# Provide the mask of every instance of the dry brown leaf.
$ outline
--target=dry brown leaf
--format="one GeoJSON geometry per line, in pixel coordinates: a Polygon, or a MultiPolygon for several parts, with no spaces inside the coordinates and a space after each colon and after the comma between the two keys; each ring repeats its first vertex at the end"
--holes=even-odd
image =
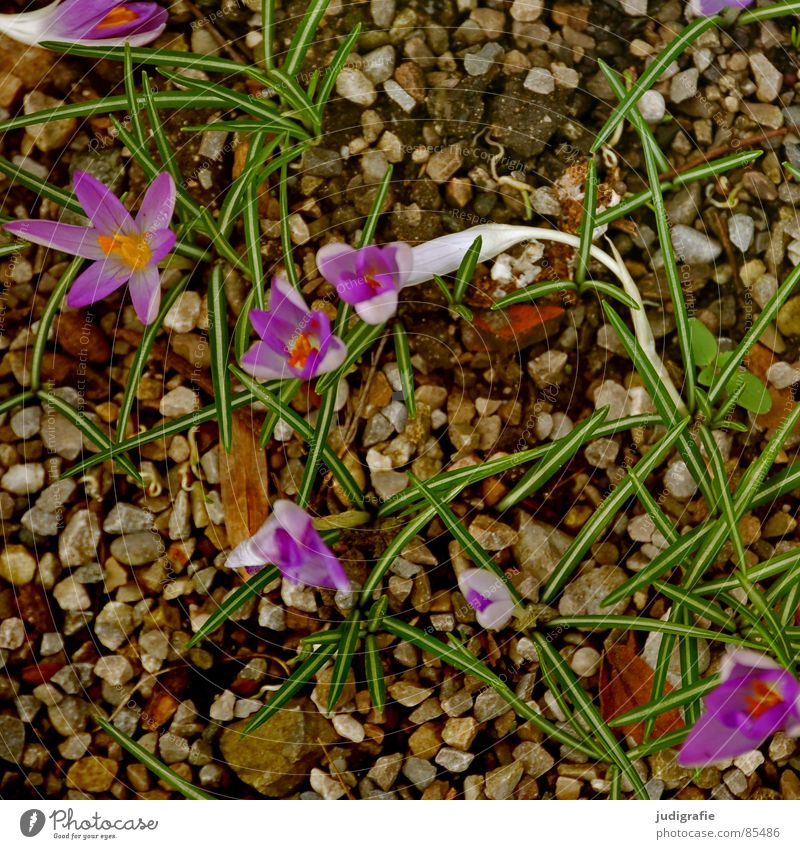
{"type": "MultiPolygon", "coordinates": [[[[648,703],[651,699],[654,671],[636,652],[632,645],[615,645],[606,651],[601,668],[599,682],[600,714],[607,723],[630,710],[648,703]]],[[[656,739],[669,732],[683,727],[683,722],[678,709],[672,709],[661,714],[657,717],[652,737],[656,739]]],[[[643,743],[645,722],[620,726],[621,731],[631,736],[639,744],[643,743]]],[[[673,689],[667,682],[664,688],[665,695],[673,689]]]]}
{"type": "Polygon", "coordinates": [[[231,452],[227,454],[222,446],[219,447],[220,460],[221,497],[225,515],[225,524],[229,546],[234,547],[254,534],[267,518],[269,507],[267,499],[268,473],[265,451],[259,446],[259,435],[254,429],[250,419],[244,412],[236,411],[233,417],[231,452]]]}

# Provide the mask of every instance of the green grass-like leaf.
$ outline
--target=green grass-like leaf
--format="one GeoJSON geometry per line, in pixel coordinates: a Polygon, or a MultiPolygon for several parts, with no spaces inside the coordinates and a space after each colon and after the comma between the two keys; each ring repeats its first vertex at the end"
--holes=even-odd
{"type": "Polygon", "coordinates": [[[226,452],[230,452],[232,443],[233,411],[231,400],[232,393],[227,361],[229,349],[227,314],[227,306],[224,291],[224,271],[221,264],[216,264],[212,270],[209,281],[208,294],[209,342],[212,380],[214,391],[220,440],[226,452]]]}
{"type": "Polygon", "coordinates": [[[498,504],[498,509],[503,512],[536,492],[550,480],[554,474],[565,467],[583,443],[591,439],[594,434],[607,418],[609,407],[603,407],[581,422],[566,436],[550,444],[550,449],[543,457],[539,463],[530,469],[498,504]]]}
{"type": "Polygon", "coordinates": [[[579,229],[580,242],[576,258],[575,275],[575,281],[580,292],[587,277],[590,258],[590,253],[595,227],[595,220],[597,201],[597,167],[594,158],[589,158],[587,165],[587,171],[584,192],[582,217],[579,229]]]}
{"type": "Polygon", "coordinates": [[[66,295],[69,288],[78,275],[84,260],[79,257],[75,257],[63,272],[58,282],[49,297],[41,316],[32,351],[30,372],[31,374],[30,389],[35,392],[40,388],[42,366],[49,334],[56,314],[60,307],[66,295]]]}
{"type": "MultiPolygon", "coordinates": [[[[617,485],[596,510],[579,532],[557,565],[550,577],[542,595],[542,602],[549,603],[559,593],[592,545],[635,491],[633,483],[626,476],[617,485]]],[[[634,467],[637,480],[645,480],[649,475],[666,457],[684,434],[689,418],[676,424],[662,437],[634,467]]]]}
{"type": "Polygon", "coordinates": [[[357,606],[340,628],[341,639],[339,643],[329,686],[329,694],[327,707],[329,714],[333,711],[344,689],[352,664],[355,651],[358,644],[361,624],[360,612],[357,606]]]}
{"type": "Polygon", "coordinates": [[[214,797],[200,789],[182,777],[140,744],[121,731],[105,718],[95,714],[94,719],[101,728],[124,749],[146,767],[158,779],[167,783],[187,799],[194,800],[213,800],[214,797]]]}
{"type": "Polygon", "coordinates": [[[412,474],[408,473],[409,480],[414,487],[418,489],[428,503],[432,507],[454,538],[459,542],[465,553],[477,566],[493,573],[505,584],[514,599],[518,602],[522,600],[517,590],[506,576],[504,571],[464,526],[461,521],[449,507],[445,501],[412,474]]]}
{"type": "Polygon", "coordinates": [[[534,638],[540,661],[548,664],[577,711],[604,749],[607,760],[615,764],[625,775],[639,798],[650,799],[647,791],[639,775],[636,771],[628,755],[624,752],[614,734],[602,718],[592,699],[581,686],[574,674],[554,646],[540,633],[535,633],[534,638]]]}
{"type": "Polygon", "coordinates": [[[287,704],[302,688],[311,682],[314,676],[329,660],[337,650],[337,643],[325,644],[320,646],[304,661],[294,670],[279,690],[273,693],[268,702],[254,714],[245,728],[243,734],[247,736],[267,722],[287,704]]]}
{"type": "Polygon", "coordinates": [[[214,611],[187,643],[187,648],[194,647],[207,637],[223,624],[246,602],[252,597],[258,595],[262,589],[273,581],[280,577],[280,571],[274,566],[266,566],[230,594],[214,611]]]}
{"type": "MultiPolygon", "coordinates": [[[[289,407],[282,404],[267,387],[259,383],[235,365],[230,365],[230,369],[241,383],[250,390],[251,396],[262,402],[270,410],[277,411],[281,419],[285,422],[309,444],[314,438],[314,432],[308,422],[289,407]]],[[[325,463],[350,499],[358,506],[363,505],[364,495],[350,473],[336,454],[326,443],[322,449],[322,458],[325,463]]]]}
{"type": "Polygon", "coordinates": [[[396,320],[393,327],[393,334],[395,346],[395,352],[403,395],[410,418],[416,418],[417,412],[413,369],[407,334],[401,320],[396,320]]]}

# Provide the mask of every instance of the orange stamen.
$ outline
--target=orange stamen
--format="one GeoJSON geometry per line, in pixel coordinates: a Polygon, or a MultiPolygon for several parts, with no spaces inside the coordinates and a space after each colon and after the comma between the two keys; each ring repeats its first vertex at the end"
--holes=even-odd
{"type": "Polygon", "coordinates": [[[97,26],[100,28],[111,28],[130,23],[138,19],[139,15],[127,6],[121,5],[111,10],[97,26]]]}
{"type": "Polygon", "coordinates": [[[745,703],[747,706],[749,715],[753,718],[757,719],[764,715],[768,710],[782,703],[783,699],[780,691],[777,686],[773,686],[761,680],[755,680],[751,685],[751,689],[754,695],[745,697],[745,703]]]}
{"type": "Polygon", "coordinates": [[[291,350],[288,362],[291,368],[303,368],[309,356],[315,349],[311,344],[306,333],[300,333],[297,337],[291,350]]]}
{"type": "Polygon", "coordinates": [[[152,254],[146,236],[137,234],[127,235],[117,234],[113,236],[100,235],[97,240],[98,244],[106,255],[113,253],[119,257],[129,266],[132,271],[138,271],[143,269],[149,264],[152,254]]]}
{"type": "Polygon", "coordinates": [[[372,289],[376,291],[381,287],[381,283],[372,276],[366,276],[365,280],[368,286],[372,289]]]}

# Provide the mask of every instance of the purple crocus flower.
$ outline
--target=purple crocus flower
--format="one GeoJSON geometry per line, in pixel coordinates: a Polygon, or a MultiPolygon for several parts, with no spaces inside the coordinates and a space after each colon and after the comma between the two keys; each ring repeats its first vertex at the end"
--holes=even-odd
{"type": "Polygon", "coordinates": [[[152,2],[121,3],[117,0],[57,0],[42,9],[16,14],[0,15],[0,31],[21,43],[32,45],[45,41],[55,41],[87,44],[97,46],[121,46],[127,42],[134,46],[141,46],[150,43],[165,29],[168,16],[167,10],[152,2]]]}
{"type": "Polygon", "coordinates": [[[402,241],[381,246],[373,245],[358,249],[339,243],[333,243],[323,246],[317,253],[316,261],[321,274],[334,286],[340,298],[347,303],[353,305],[360,318],[370,324],[382,324],[394,315],[397,309],[399,289],[408,284],[407,280],[412,268],[412,248],[402,241]]]}
{"type": "Polygon", "coordinates": [[[726,9],[742,9],[752,4],[755,0],[690,0],[690,8],[695,15],[701,17],[708,17],[716,14],[726,9]]]}
{"type": "Polygon", "coordinates": [[[469,568],[462,571],[458,578],[459,587],[467,602],[475,611],[477,620],[483,628],[497,630],[502,629],[511,620],[516,604],[506,584],[496,575],[484,569],[469,568]]]}
{"type": "Polygon", "coordinates": [[[682,766],[701,767],[738,756],[759,747],[767,738],[780,730],[791,736],[800,736],[800,684],[794,676],[767,656],[747,650],[732,650],[725,656],[720,671],[721,684],[705,698],[705,711],[691,731],[680,751],[678,761],[682,766]]]}
{"type": "Polygon", "coordinates": [[[352,588],[341,564],[322,539],[314,527],[310,515],[292,502],[286,499],[275,502],[272,513],[253,537],[242,542],[231,552],[225,564],[229,567],[243,567],[250,573],[256,572],[266,564],[273,564],[279,569],[285,579],[297,584],[328,588],[346,592],[352,588]]]}
{"type": "Polygon", "coordinates": [[[285,279],[278,276],[273,279],[268,311],[251,310],[248,318],[262,341],[255,342],[241,359],[243,369],[260,380],[292,378],[309,380],[317,375],[335,370],[344,360],[347,352],[344,342],[332,333],[330,319],[322,310],[310,310],[299,292],[285,279]]]}
{"type": "Polygon", "coordinates": [[[102,183],[88,173],[74,172],[74,191],[93,226],[84,227],[43,220],[25,220],[5,223],[4,228],[24,240],[95,261],[73,283],[67,297],[68,307],[83,307],[106,297],[128,282],[135,312],[144,324],[150,324],[157,316],[161,295],[158,262],[166,256],[175,244],[176,236],[168,227],[175,206],[175,187],[172,177],[166,173],[159,174],[146,191],[140,210],[134,219],[116,196],[102,183]]]}

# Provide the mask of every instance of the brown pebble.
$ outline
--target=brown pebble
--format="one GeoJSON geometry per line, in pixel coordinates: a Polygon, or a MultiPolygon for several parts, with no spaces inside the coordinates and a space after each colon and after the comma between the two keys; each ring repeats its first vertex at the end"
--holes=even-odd
{"type": "Polygon", "coordinates": [[[108,363],[111,353],[111,348],[107,339],[94,319],[79,312],[64,312],[59,315],[55,327],[56,343],[72,356],[80,360],[98,364],[103,363],[108,363]]]}

